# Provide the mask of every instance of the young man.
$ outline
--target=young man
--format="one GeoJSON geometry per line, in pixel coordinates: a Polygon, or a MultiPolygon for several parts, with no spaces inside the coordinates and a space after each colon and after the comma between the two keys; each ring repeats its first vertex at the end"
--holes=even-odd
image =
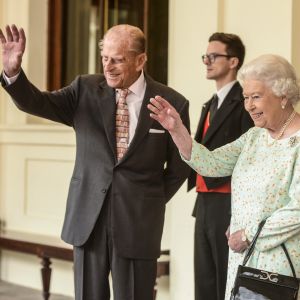
{"type": "Polygon", "coordinates": [[[110,300],[110,292],[108,276],[112,274],[114,300],[153,300],[153,291],[156,275],[156,265],[160,252],[160,245],[164,221],[165,204],[175,194],[188,175],[189,168],[181,159],[177,149],[170,136],[159,124],[150,118],[147,106],[150,98],[159,94],[166,95],[180,113],[184,123],[189,129],[188,101],[177,92],[153,80],[142,71],[147,59],[145,51],[145,36],[139,28],[128,25],[118,25],[111,28],[105,35],[100,45],[104,75],[89,75],[79,76],[68,86],[58,91],[50,92],[41,92],[29,82],[21,68],[22,57],[25,50],[25,32],[14,25],[6,28],[6,36],[0,30],[0,39],[2,47],[3,71],[0,81],[20,110],[74,127],[76,137],[76,158],[74,170],[70,185],[65,218],[62,234],[63,239],[74,246],[75,300],[110,300]]]}
{"type": "MultiPolygon", "coordinates": [[[[226,144],[236,139],[254,125],[249,115],[244,108],[242,89],[237,80],[237,72],[243,63],[245,54],[245,48],[241,40],[237,35],[217,32],[210,36],[206,54],[202,56],[207,72],[206,77],[210,80],[214,80],[216,84],[216,92],[210,100],[204,104],[196,133],[195,140],[201,143],[211,150],[226,144]]],[[[192,170],[188,180],[188,191],[196,185],[197,197],[193,213],[196,218],[195,227],[194,250],[195,290],[195,300],[223,300],[225,293],[228,257],[228,247],[225,233],[230,224],[231,194],[230,177],[216,178],[201,177],[192,170]]]]}

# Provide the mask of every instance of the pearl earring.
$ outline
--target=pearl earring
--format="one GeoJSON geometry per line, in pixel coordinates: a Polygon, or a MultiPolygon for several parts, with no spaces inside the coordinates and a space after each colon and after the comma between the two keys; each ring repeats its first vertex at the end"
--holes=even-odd
{"type": "Polygon", "coordinates": [[[282,109],[285,109],[285,105],[283,103],[281,106],[282,109]]]}

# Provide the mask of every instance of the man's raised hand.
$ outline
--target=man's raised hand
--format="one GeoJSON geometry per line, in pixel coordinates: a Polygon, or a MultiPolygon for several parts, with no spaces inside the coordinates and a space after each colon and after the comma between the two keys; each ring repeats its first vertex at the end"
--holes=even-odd
{"type": "Polygon", "coordinates": [[[2,51],[2,58],[3,68],[5,73],[8,77],[12,77],[17,74],[21,70],[22,57],[25,50],[26,40],[25,34],[22,28],[18,29],[15,24],[11,26],[7,25],[5,29],[6,29],[6,37],[0,28],[0,39],[2,51]]]}

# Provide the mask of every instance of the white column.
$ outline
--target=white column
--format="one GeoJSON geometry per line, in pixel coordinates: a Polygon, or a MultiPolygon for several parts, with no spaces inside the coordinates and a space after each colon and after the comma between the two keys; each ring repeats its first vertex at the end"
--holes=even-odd
{"type": "MultiPolygon", "coordinates": [[[[300,27],[300,1],[298,0],[293,0],[292,5],[292,17],[293,15],[292,22],[292,50],[291,59],[292,63],[295,68],[299,78],[300,76],[300,55],[299,57],[300,49],[299,29],[300,27]]],[[[300,102],[296,107],[297,111],[299,111],[300,113],[300,102]]]]}
{"type": "MultiPolygon", "coordinates": [[[[27,39],[25,52],[23,57],[22,66],[24,70],[32,82],[40,88],[45,89],[46,85],[47,65],[47,12],[48,0],[1,0],[0,20],[1,28],[4,28],[6,24],[15,24],[19,27],[23,27],[25,31],[27,39]]],[[[8,95],[1,89],[0,94],[1,103],[0,110],[0,123],[8,126],[23,125],[27,124],[32,118],[16,109],[8,95]]]]}

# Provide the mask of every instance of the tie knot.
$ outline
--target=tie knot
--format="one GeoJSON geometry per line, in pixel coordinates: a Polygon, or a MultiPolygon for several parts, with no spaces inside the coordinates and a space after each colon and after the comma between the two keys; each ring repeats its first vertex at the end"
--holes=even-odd
{"type": "Polygon", "coordinates": [[[213,96],[213,100],[214,102],[218,102],[218,95],[215,93],[213,96]]]}
{"type": "Polygon", "coordinates": [[[117,89],[118,96],[118,100],[121,101],[125,101],[126,98],[129,92],[129,90],[127,89],[117,89]]]}

